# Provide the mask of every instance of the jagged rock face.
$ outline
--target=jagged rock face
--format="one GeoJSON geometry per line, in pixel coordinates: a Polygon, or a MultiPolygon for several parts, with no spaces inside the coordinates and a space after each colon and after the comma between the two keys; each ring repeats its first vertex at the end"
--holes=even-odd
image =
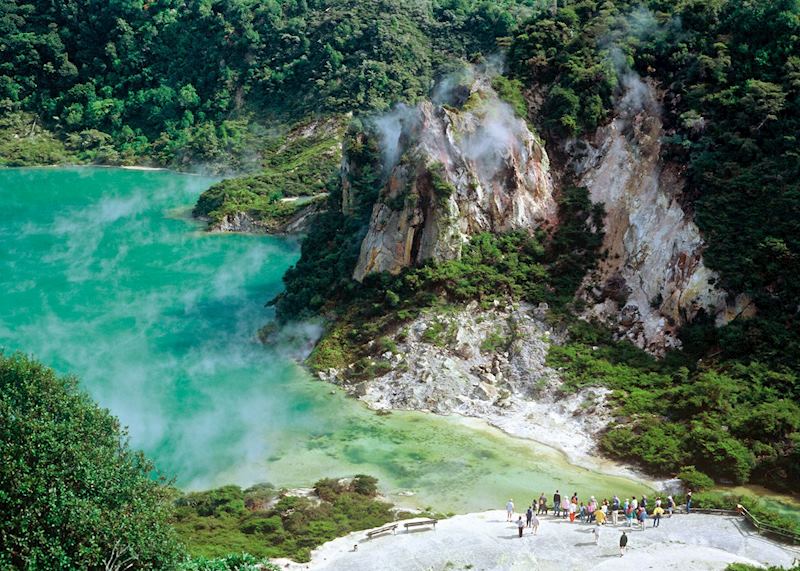
{"type": "Polygon", "coordinates": [[[441,260],[457,258],[470,236],[483,231],[500,232],[522,229],[531,231],[541,225],[554,222],[556,211],[548,158],[542,144],[508,105],[500,101],[487,83],[478,81],[472,88],[472,96],[465,109],[457,110],[425,102],[412,109],[405,109],[396,120],[399,128],[396,141],[384,141],[384,146],[392,149],[387,159],[390,173],[372,212],[368,233],[362,243],[354,278],[361,281],[367,274],[386,271],[394,273],[429,259],[441,260]]]}
{"type": "Polygon", "coordinates": [[[726,303],[727,293],[715,286],[718,276],[704,265],[702,257],[704,242],[696,225],[677,201],[685,185],[675,165],[665,165],[660,156],[663,131],[659,105],[653,89],[636,78],[629,87],[628,94],[617,106],[617,117],[607,126],[598,130],[592,142],[575,144],[566,149],[572,154],[579,185],[587,186],[593,202],[604,204],[606,212],[604,249],[607,253],[597,269],[584,280],[592,306],[587,314],[618,323],[620,332],[639,346],[657,354],[680,344],[675,334],[681,325],[691,321],[701,309],[723,320],[730,319],[726,303]]]}

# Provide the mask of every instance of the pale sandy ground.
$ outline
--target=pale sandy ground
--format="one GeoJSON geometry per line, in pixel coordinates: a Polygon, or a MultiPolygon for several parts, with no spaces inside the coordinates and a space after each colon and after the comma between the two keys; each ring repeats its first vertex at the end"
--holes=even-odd
{"type": "Polygon", "coordinates": [[[129,170],[151,171],[155,171],[168,170],[162,167],[153,167],[137,165],[126,165],[118,168],[129,170]]]}
{"type": "Polygon", "coordinates": [[[610,570],[721,570],[733,561],[753,564],[790,566],[796,558],[800,561],[800,551],[768,540],[758,535],[741,518],[698,514],[679,515],[663,520],[660,528],[654,529],[650,520],[645,531],[629,531],[628,551],[624,557],[619,556],[618,542],[623,528],[603,527],[599,546],[595,545],[590,526],[541,516],[539,535],[533,536],[527,528],[522,539],[518,538],[516,526],[506,522],[505,512],[500,510],[456,516],[439,522],[435,530],[423,527],[407,533],[400,524],[396,535],[387,534],[368,541],[363,531],[326,543],[312,553],[312,562],[305,564],[276,561],[283,568],[294,570],[360,571],[429,570],[570,570],[575,569],[610,570]]]}

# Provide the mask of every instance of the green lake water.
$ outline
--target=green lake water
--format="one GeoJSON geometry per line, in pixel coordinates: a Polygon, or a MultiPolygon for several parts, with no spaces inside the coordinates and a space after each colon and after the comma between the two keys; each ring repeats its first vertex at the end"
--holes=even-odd
{"type": "Polygon", "coordinates": [[[299,242],[290,238],[208,234],[188,216],[195,199],[213,180],[163,171],[72,168],[0,170],[0,200],[3,207],[0,241],[0,348],[29,353],[60,371],[78,375],[87,391],[128,425],[132,444],[148,452],[163,473],[176,477],[180,486],[197,489],[228,483],[248,484],[267,481],[284,486],[310,485],[320,477],[368,473],[378,477],[385,492],[395,501],[457,512],[502,506],[510,495],[520,504],[543,491],[625,496],[650,490],[627,479],[602,475],[569,464],[561,454],[536,443],[511,438],[473,422],[412,413],[378,416],[324,383],[312,379],[292,358],[299,348],[288,346],[263,347],[254,333],[274,316],[264,304],[282,289],[281,275],[299,256],[299,242]]]}

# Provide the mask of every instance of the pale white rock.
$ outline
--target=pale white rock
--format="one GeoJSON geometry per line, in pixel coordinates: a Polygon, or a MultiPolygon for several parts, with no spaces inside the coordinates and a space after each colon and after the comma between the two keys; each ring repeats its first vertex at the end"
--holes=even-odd
{"type": "Polygon", "coordinates": [[[630,468],[597,458],[599,434],[613,421],[607,401],[610,390],[600,387],[590,387],[569,395],[562,394],[562,381],[557,371],[548,366],[545,361],[551,343],[563,342],[563,334],[554,331],[535,316],[547,313],[544,307],[534,308],[527,304],[512,307],[510,312],[503,303],[494,309],[482,310],[474,302],[457,310],[442,313],[428,309],[394,336],[399,352],[413,356],[383,375],[346,388],[372,408],[378,410],[416,410],[480,418],[514,436],[535,440],[561,450],[575,463],[590,463],[606,473],[642,477],[630,468]],[[449,336],[438,339],[436,344],[424,341],[424,333],[434,323],[442,323],[449,336]],[[480,347],[489,336],[503,338],[500,348],[480,347]]]}
{"type": "MultiPolygon", "coordinates": [[[[591,141],[568,145],[580,186],[588,187],[592,202],[604,204],[606,213],[603,249],[606,254],[595,271],[586,276],[583,288],[589,301],[596,300],[585,314],[618,323],[622,334],[639,346],[657,354],[680,345],[676,335],[681,326],[692,321],[701,310],[725,323],[737,312],[728,308],[726,302],[727,293],[716,286],[719,277],[705,266],[702,258],[704,242],[697,226],[679,202],[685,183],[676,165],[665,164],[661,157],[662,120],[655,90],[637,78],[627,78],[631,88],[616,106],[617,116],[610,124],[599,129],[591,141]]],[[[739,305],[744,308],[748,303],[742,300],[739,305]]]]}
{"type": "Polygon", "coordinates": [[[536,536],[527,528],[522,538],[518,538],[515,523],[506,521],[505,510],[496,510],[455,516],[438,522],[435,530],[423,527],[410,532],[404,530],[401,523],[396,534],[388,533],[368,540],[365,531],[355,532],[327,543],[314,550],[309,563],[296,563],[285,559],[273,561],[290,570],[349,571],[396,570],[401,571],[460,569],[526,571],[557,571],[589,568],[600,571],[621,571],[649,569],[676,571],[721,571],[731,564],[792,566],[798,553],[790,547],[759,535],[739,517],[697,514],[681,515],[663,519],[659,528],[636,531],[626,530],[629,536],[627,553],[621,559],[617,545],[624,526],[605,525],[599,539],[599,545],[595,545],[591,535],[591,526],[578,523],[571,524],[548,516],[540,516],[541,526],[536,536]]]}

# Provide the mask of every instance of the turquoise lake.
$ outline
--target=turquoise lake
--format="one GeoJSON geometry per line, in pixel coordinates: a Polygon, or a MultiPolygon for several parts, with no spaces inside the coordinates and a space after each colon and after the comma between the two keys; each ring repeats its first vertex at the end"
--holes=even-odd
{"type": "Polygon", "coordinates": [[[309,485],[321,477],[368,473],[379,477],[383,489],[393,500],[445,510],[463,511],[502,506],[509,495],[522,499],[558,488],[611,496],[646,492],[648,488],[629,480],[600,474],[569,464],[561,453],[533,442],[514,439],[474,422],[407,412],[380,416],[306,373],[294,360],[302,348],[288,345],[266,347],[258,342],[255,332],[274,317],[265,303],[282,290],[282,274],[299,258],[299,240],[281,237],[209,234],[188,215],[197,197],[214,180],[169,172],[92,168],[0,170],[0,196],[4,212],[0,228],[0,346],[5,352],[24,351],[64,373],[76,374],[87,391],[128,425],[132,444],[152,457],[160,470],[186,488],[198,489],[229,483],[248,484],[267,481],[284,486],[309,485]]]}

